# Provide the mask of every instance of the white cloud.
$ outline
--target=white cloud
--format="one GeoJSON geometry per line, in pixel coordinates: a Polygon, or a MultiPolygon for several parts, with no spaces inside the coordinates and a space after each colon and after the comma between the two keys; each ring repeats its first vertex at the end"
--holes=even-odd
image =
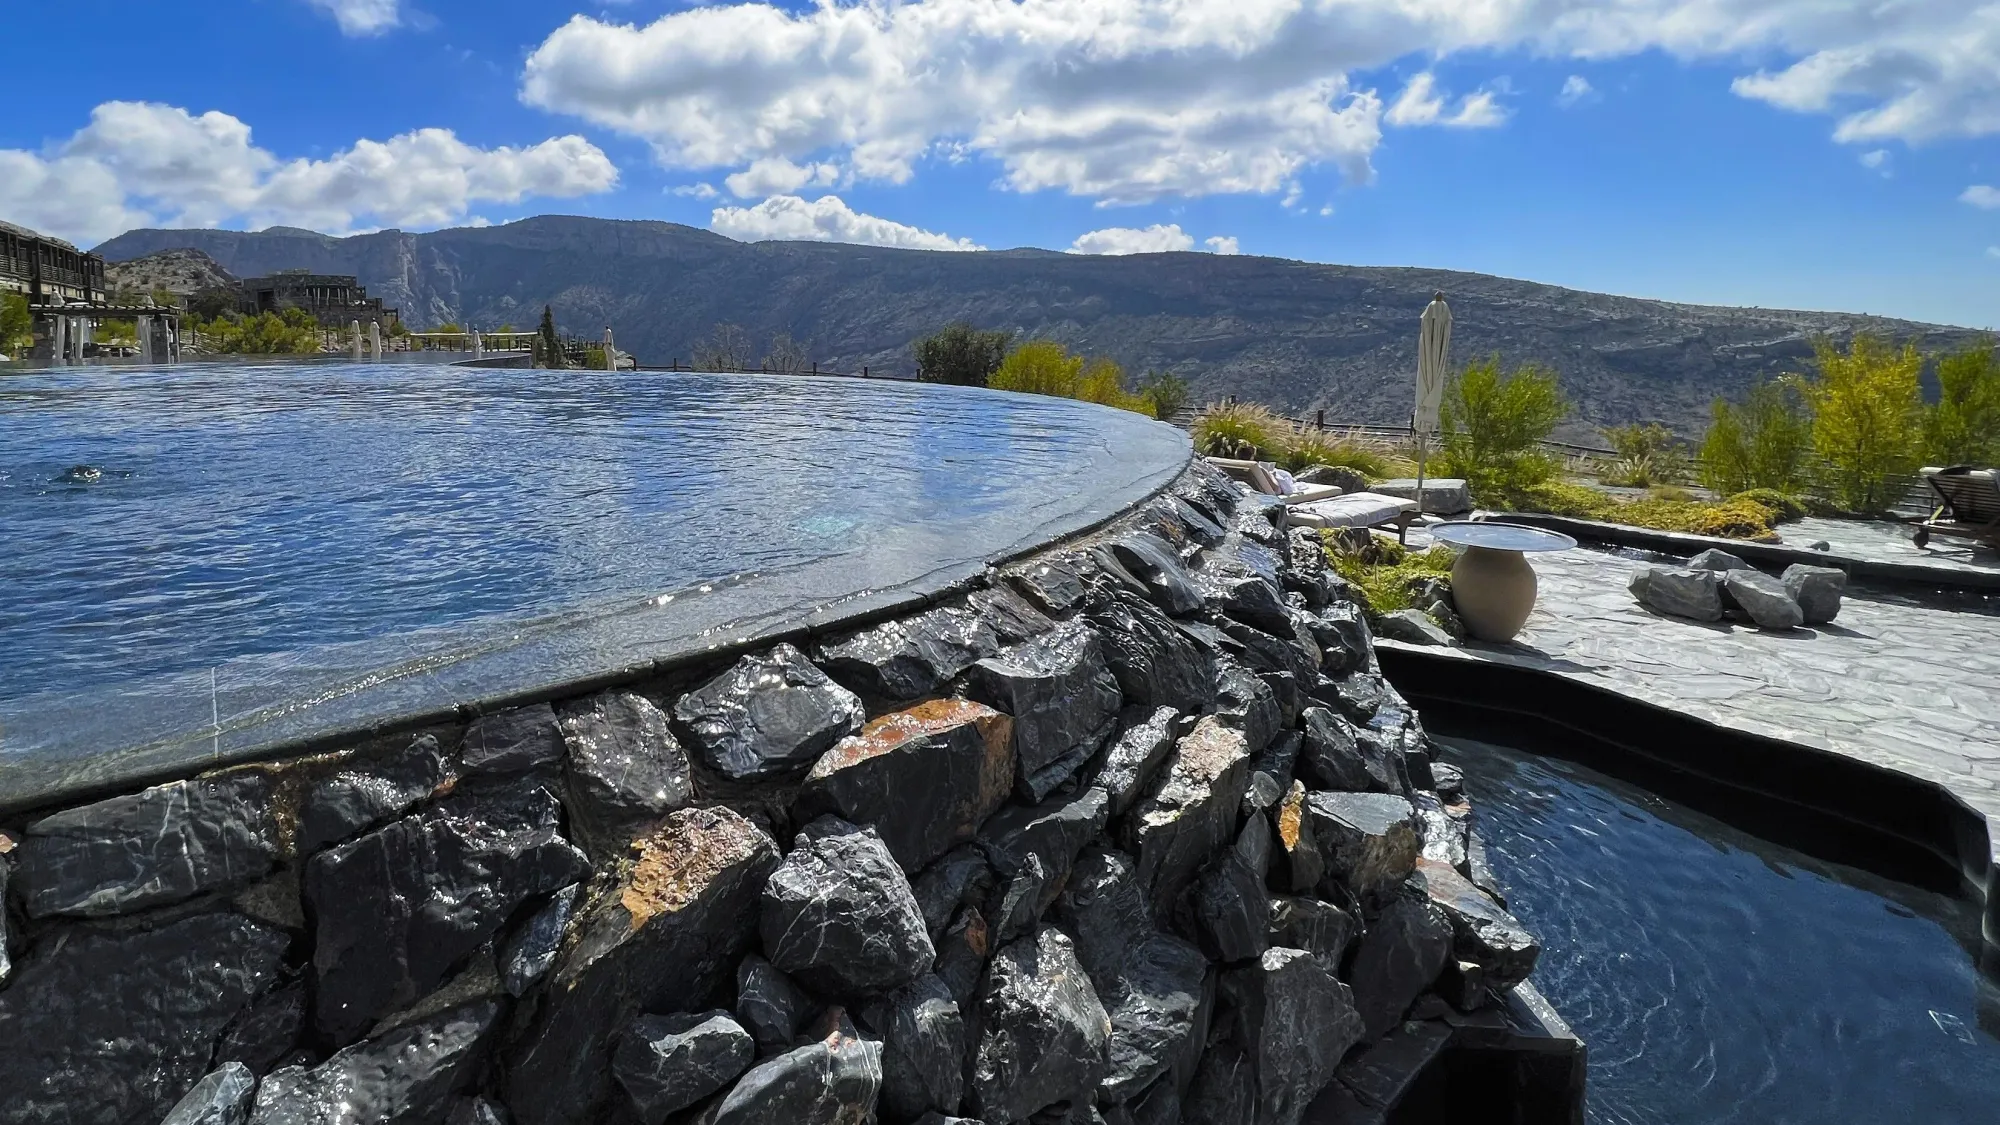
{"type": "Polygon", "coordinates": [[[1177,224],[1156,224],[1145,228],[1112,227],[1088,232],[1075,239],[1068,252],[1095,255],[1118,255],[1172,252],[1191,250],[1195,243],[1193,236],[1187,233],[1177,224]]]}
{"type": "Polygon", "coordinates": [[[737,198],[754,198],[793,193],[804,187],[832,187],[840,180],[840,168],[831,162],[800,165],[780,156],[759,158],[744,171],[725,177],[725,185],[737,198]]]}
{"type": "Polygon", "coordinates": [[[1239,241],[1235,236],[1211,236],[1203,241],[1212,253],[1219,255],[1237,255],[1241,253],[1239,241]]]}
{"type": "Polygon", "coordinates": [[[836,242],[922,250],[968,251],[985,249],[970,239],[958,238],[854,211],[839,196],[828,195],[812,201],[781,194],[751,207],[719,207],[712,212],[711,229],[741,241],[787,240],[836,242]]]}
{"type": "Polygon", "coordinates": [[[1987,210],[2000,209],[2000,189],[1987,185],[1971,185],[1959,197],[1959,201],[1987,210]]]}
{"type": "Polygon", "coordinates": [[[475,148],[444,129],[421,129],[382,141],[362,140],[324,160],[284,160],[252,143],[249,125],[223,112],[194,113],[157,103],[107,102],[95,108],[89,125],[43,154],[0,149],[0,214],[79,242],[91,243],[135,226],[294,225],[338,234],[366,225],[424,227],[460,221],[474,202],[514,203],[530,196],[573,197],[610,189],[619,173],[602,151],[579,136],[558,137],[526,148],[475,148]]]}
{"type": "Polygon", "coordinates": [[[1891,154],[1885,149],[1877,149],[1862,153],[1858,159],[1863,166],[1870,169],[1882,169],[1887,163],[1891,154]]]}
{"type": "Polygon", "coordinates": [[[381,34],[401,24],[399,0],[307,0],[311,5],[327,12],[336,20],[343,34],[350,36],[367,36],[381,34]]]}
{"type": "Polygon", "coordinates": [[[1383,117],[1388,124],[1399,127],[1438,126],[1471,128],[1495,126],[1504,122],[1507,114],[1497,105],[1493,93],[1484,91],[1462,98],[1456,112],[1446,113],[1446,96],[1437,92],[1435,75],[1427,71],[1413,76],[1383,117]]]}
{"type": "Polygon", "coordinates": [[[1557,104],[1565,108],[1574,106],[1588,98],[1594,93],[1594,89],[1587,79],[1579,75],[1569,75],[1566,80],[1557,98],[1557,104]]]}
{"type": "Polygon", "coordinates": [[[668,193],[676,196],[691,197],[702,200],[711,200],[719,197],[720,193],[713,185],[705,182],[700,182],[692,184],[681,185],[668,189],[668,193]]]}
{"type": "MultiPolygon", "coordinates": [[[[798,8],[722,0],[673,10],[642,26],[577,15],[531,53],[520,83],[523,100],[649,140],[667,166],[742,169],[763,158],[835,162],[856,179],[905,182],[921,159],[955,160],[969,152],[999,164],[1002,184],[1017,191],[1055,189],[1112,203],[1242,192],[1284,194],[1307,169],[1328,165],[1363,183],[1382,135],[1383,97],[1349,77],[1412,57],[1490,59],[1497,51],[1594,61],[1660,51],[1687,61],[1774,60],[1733,83],[1737,94],[1789,110],[1833,116],[1839,141],[1870,142],[2000,134],[2000,10],[1989,0],[1921,0],[1834,4],[1821,0],[1173,0],[820,0],[798,8]]],[[[1492,125],[1505,117],[1492,84],[1451,107],[1428,78],[1396,98],[1404,124],[1492,125]]]]}

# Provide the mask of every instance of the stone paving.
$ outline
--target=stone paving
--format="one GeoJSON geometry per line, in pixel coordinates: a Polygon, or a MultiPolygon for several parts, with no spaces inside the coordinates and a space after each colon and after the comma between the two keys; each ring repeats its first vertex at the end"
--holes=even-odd
{"type": "Polygon", "coordinates": [[[1730,622],[1702,623],[1657,616],[1640,606],[1626,588],[1630,575],[1643,564],[1601,550],[1583,549],[1533,557],[1542,592],[1523,634],[1510,646],[1468,644],[1467,654],[1549,670],[1705,719],[1753,732],[1829,749],[1943,784],[2000,825],[2000,616],[1939,608],[1906,598],[1864,592],[1846,598],[1837,621],[1821,627],[1770,633],[1730,622]]]}

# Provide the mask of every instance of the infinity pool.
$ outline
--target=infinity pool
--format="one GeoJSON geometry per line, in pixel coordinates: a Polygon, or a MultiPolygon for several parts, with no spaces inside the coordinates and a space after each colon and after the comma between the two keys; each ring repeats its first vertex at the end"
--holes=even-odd
{"type": "Polygon", "coordinates": [[[1185,435],[1132,414],[1065,400],[879,381],[651,373],[562,372],[339,363],[52,369],[0,376],[0,797],[48,762],[214,753],[639,665],[702,637],[773,625],[860,597],[976,572],[984,560],[1092,524],[1167,482],[1188,457],[1185,435]]]}
{"type": "Polygon", "coordinates": [[[1465,773],[1478,827],[1512,910],[1545,942],[1534,981],[1589,1046],[1588,1115],[1592,1122],[1673,1125],[1889,1122],[1905,1125],[1970,1125],[2000,1121],[2000,1042],[1993,1037],[2000,1000],[1974,969],[1978,916],[1954,900],[1813,860],[1581,767],[1464,740],[1442,740],[1465,773]]]}

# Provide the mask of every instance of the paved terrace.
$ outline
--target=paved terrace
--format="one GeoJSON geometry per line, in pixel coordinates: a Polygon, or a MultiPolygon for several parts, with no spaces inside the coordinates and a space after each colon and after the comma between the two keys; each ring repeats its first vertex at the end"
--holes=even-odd
{"type": "MultiPolygon", "coordinates": [[[[1552,671],[1723,725],[1827,749],[1945,785],[2000,827],[2000,615],[1934,607],[1905,597],[1862,591],[1847,597],[1834,624],[1774,634],[1727,622],[1708,624],[1656,616],[1639,605],[1626,588],[1629,577],[1642,563],[1597,549],[1533,556],[1542,587],[1538,605],[1522,635],[1511,646],[1467,645],[1468,654],[1552,671]]],[[[1986,595],[1993,612],[2000,612],[2000,595],[1986,595]]]]}

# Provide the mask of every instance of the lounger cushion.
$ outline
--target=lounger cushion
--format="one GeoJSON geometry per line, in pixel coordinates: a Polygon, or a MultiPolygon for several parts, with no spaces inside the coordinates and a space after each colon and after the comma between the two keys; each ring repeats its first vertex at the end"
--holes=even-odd
{"type": "Polygon", "coordinates": [[[1288,512],[1292,523],[1299,526],[1324,527],[1372,527],[1393,522],[1404,513],[1416,511],[1416,502],[1369,492],[1359,492],[1294,506],[1288,512]]]}

